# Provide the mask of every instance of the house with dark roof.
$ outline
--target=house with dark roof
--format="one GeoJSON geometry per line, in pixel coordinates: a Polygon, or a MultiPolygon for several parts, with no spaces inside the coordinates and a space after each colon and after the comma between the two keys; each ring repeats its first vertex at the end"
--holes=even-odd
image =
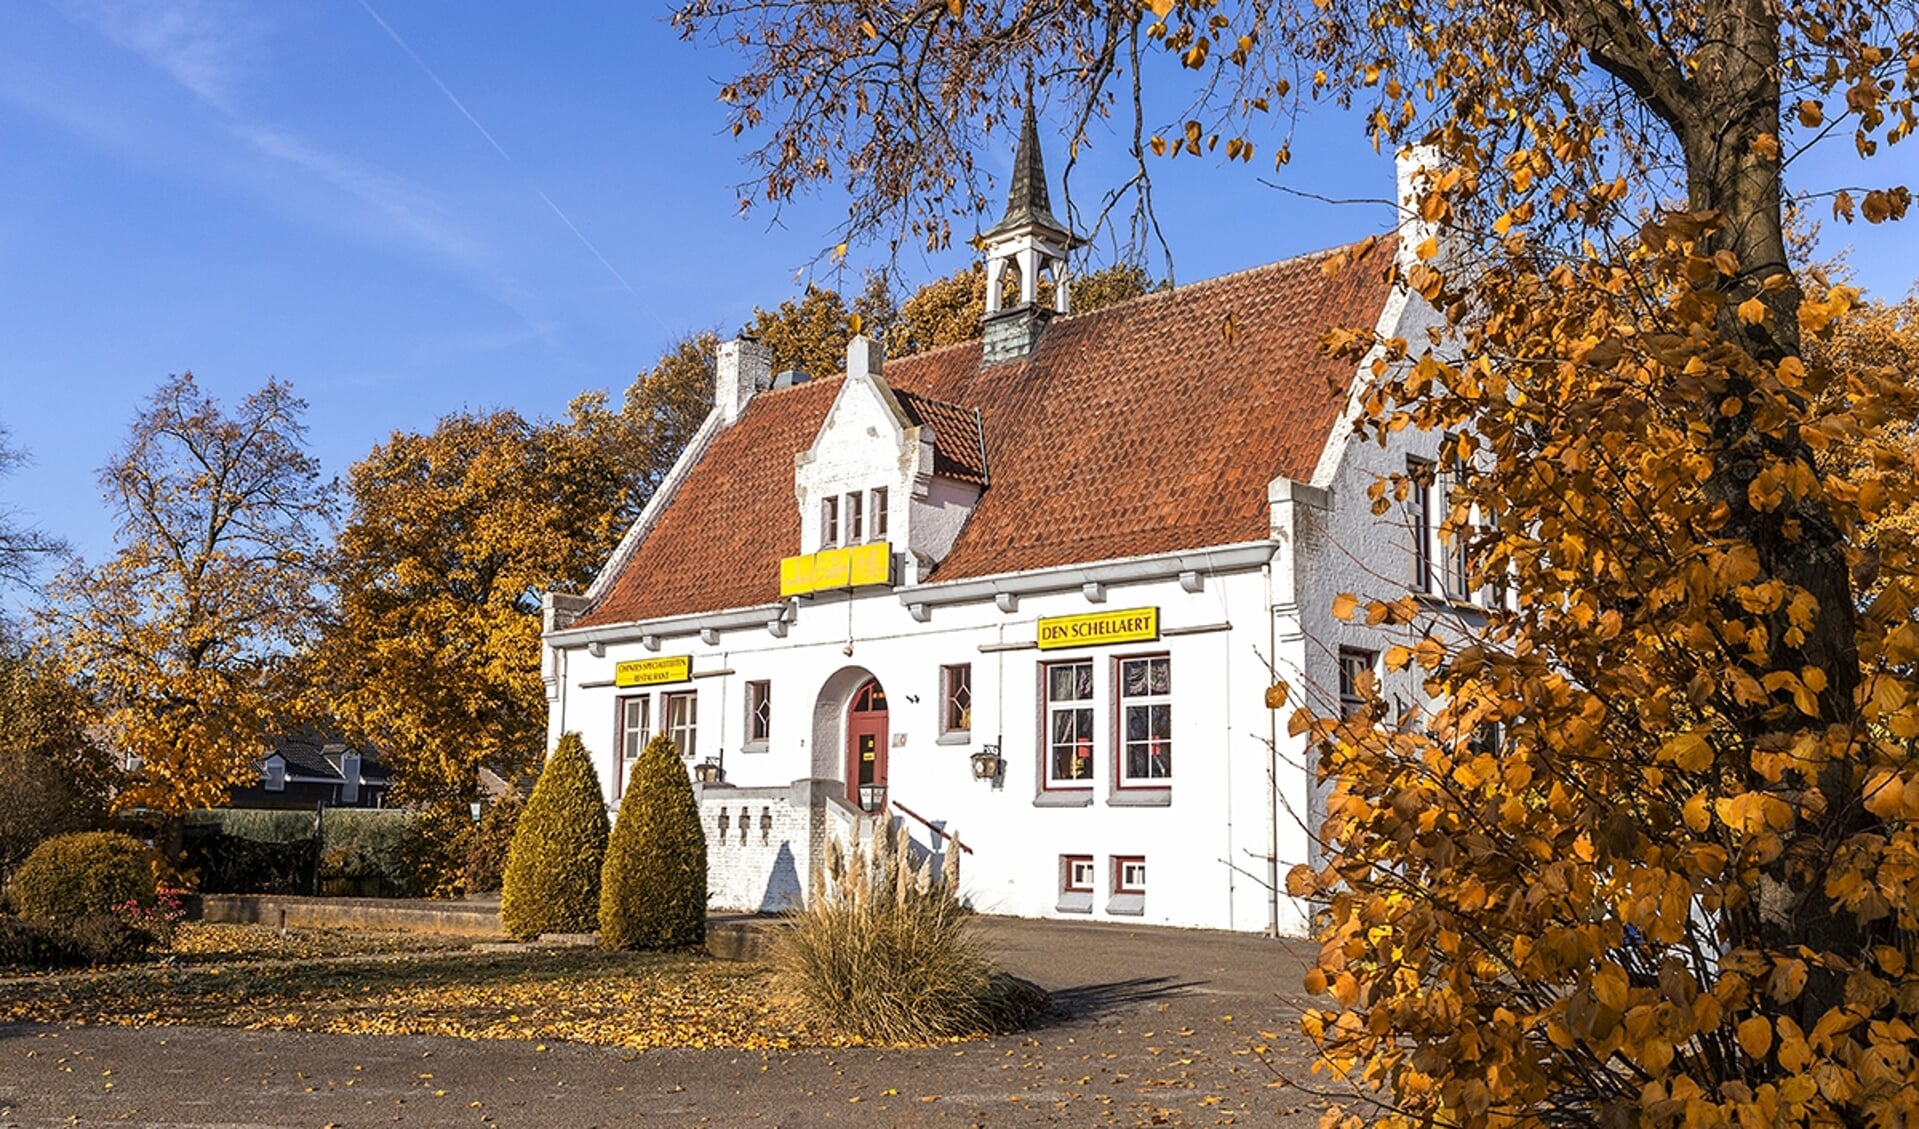
{"type": "Polygon", "coordinates": [[[983,236],[990,297],[982,339],[888,362],[875,341],[853,339],[842,375],[774,380],[769,350],[747,339],[718,347],[715,408],[587,593],[547,597],[544,661],[552,739],[577,730],[596,759],[609,804],[618,804],[641,747],[662,732],[689,758],[708,834],[711,905],[778,910],[802,898],[827,840],[903,825],[926,851],[961,851],[964,894],[983,912],[1141,921],[1251,931],[1302,932],[1308,909],[1283,894],[1286,869],[1311,859],[1323,803],[1305,747],[1263,697],[1276,677],[1335,710],[1384,649],[1373,629],[1331,616],[1335,595],[1421,595],[1440,607],[1465,599],[1440,536],[1437,486],[1376,515],[1368,489],[1384,475],[1436,457],[1437,437],[1406,430],[1383,445],[1353,438],[1359,366],[1322,350],[1327,332],[1352,326],[1415,339],[1438,319],[1392,279],[1392,261],[1424,233],[1289,260],[1074,315],[1063,275],[1074,237],[1050,210],[1036,127],[1028,114],[1004,219],[983,236]],[[1055,302],[1041,305],[1039,282],[1051,277],[1055,302]]]}
{"type": "Polygon", "coordinates": [[[230,789],[228,806],[250,808],[285,808],[312,809],[317,806],[375,808],[384,807],[390,777],[375,747],[355,745],[320,730],[306,729],[281,738],[254,763],[259,773],[259,781],[230,789]]]}

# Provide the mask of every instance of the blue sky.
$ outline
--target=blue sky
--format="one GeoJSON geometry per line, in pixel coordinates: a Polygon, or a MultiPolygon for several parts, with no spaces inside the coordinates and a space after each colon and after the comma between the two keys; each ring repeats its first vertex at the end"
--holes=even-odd
{"type": "MultiPolygon", "coordinates": [[[[23,0],[9,5],[0,53],[0,337],[10,356],[0,387],[0,419],[34,463],[0,482],[0,499],[95,559],[111,550],[112,526],[95,480],[137,405],[166,375],[190,368],[213,393],[230,401],[278,375],[308,401],[312,448],[334,475],[397,429],[420,430],[461,407],[506,406],[551,416],[584,389],[620,390],[682,333],[732,328],[798,288],[796,276],[826,245],[843,204],[827,196],[789,208],[776,226],[763,211],[739,216],[733,186],[747,174],[714,96],[735,62],[723,52],[681,43],[658,8],[643,3],[479,4],[449,0],[23,0]]],[[[1382,230],[1388,216],[1381,206],[1321,204],[1261,187],[1253,173],[1184,159],[1155,190],[1182,281],[1204,278],[1382,230]]],[[[1386,197],[1393,175],[1350,118],[1322,112],[1305,123],[1286,182],[1331,197],[1386,197]]],[[[1910,231],[1828,228],[1830,249],[1856,238],[1852,263],[1869,288],[1895,298],[1911,283],[1910,231]]],[[[1099,138],[1076,190],[1091,195],[1120,143],[1099,138]]],[[[966,252],[899,264],[916,281],[962,266],[966,252]]],[[[1914,181],[1915,154],[1905,146],[1878,174],[1914,181]]],[[[989,168],[1006,169],[1011,152],[985,154],[989,168]]],[[[1056,187],[1063,154],[1048,151],[1056,187]]]]}

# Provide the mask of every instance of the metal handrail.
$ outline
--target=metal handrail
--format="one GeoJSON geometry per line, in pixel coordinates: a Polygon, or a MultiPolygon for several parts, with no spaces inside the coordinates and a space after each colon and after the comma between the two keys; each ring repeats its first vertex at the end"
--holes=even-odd
{"type": "Polygon", "coordinates": [[[957,835],[945,829],[936,827],[928,820],[896,800],[892,800],[889,806],[921,823],[932,833],[949,839],[965,853],[974,853],[972,848],[959,839],[957,835]]]}

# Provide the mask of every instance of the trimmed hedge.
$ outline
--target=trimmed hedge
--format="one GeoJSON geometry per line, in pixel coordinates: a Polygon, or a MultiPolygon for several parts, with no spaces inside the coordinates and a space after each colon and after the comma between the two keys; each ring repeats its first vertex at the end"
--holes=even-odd
{"type": "Polygon", "coordinates": [[[463,874],[463,885],[468,894],[498,891],[501,887],[512,840],[527,800],[515,789],[501,796],[485,808],[469,843],[463,874]]]}
{"type": "Polygon", "coordinates": [[[133,837],[114,832],[82,832],[53,837],[38,846],[15,872],[11,885],[12,902],[23,918],[45,918],[110,913],[130,902],[151,907],[157,894],[153,850],[133,837]]]}
{"type": "Polygon", "coordinates": [[[605,805],[595,770],[578,733],[566,733],[547,760],[514,832],[502,885],[501,922],[508,934],[527,939],[546,933],[587,933],[597,928],[601,873],[610,833],[605,805]]]}
{"type": "Polygon", "coordinates": [[[650,741],[635,765],[607,849],[602,875],[599,915],[601,947],[609,949],[659,950],[695,947],[704,943],[707,894],[707,860],[705,835],[689,779],[676,746],[663,735],[650,741]]]}
{"type": "Polygon", "coordinates": [[[268,809],[216,809],[189,814],[184,841],[187,866],[199,873],[199,889],[209,893],[263,893],[308,895],[317,891],[326,895],[415,897],[426,889],[420,874],[419,819],[413,812],[396,809],[328,808],[320,822],[320,838],[315,838],[315,812],[268,809]]]}

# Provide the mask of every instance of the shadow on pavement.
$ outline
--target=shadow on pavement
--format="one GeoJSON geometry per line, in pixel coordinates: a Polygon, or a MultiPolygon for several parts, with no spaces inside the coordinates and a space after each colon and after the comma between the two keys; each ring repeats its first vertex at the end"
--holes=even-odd
{"type": "Polygon", "coordinates": [[[1036,1028],[1100,1016],[1129,1006],[1181,995],[1193,988],[1203,985],[1204,981],[1178,981],[1164,976],[1138,978],[1057,989],[1051,992],[1051,1007],[1031,1024],[1036,1028]]]}

